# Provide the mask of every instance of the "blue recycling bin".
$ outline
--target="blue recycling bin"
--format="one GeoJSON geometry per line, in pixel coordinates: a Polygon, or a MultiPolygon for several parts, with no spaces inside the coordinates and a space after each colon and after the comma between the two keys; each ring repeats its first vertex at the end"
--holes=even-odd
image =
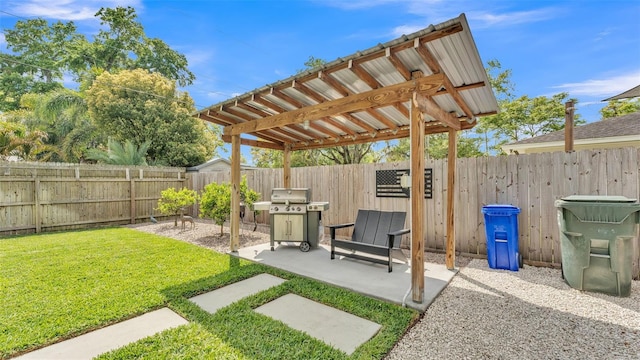
{"type": "Polygon", "coordinates": [[[520,212],[520,208],[510,205],[506,205],[495,204],[483,206],[482,211],[484,215],[485,222],[487,255],[489,267],[495,269],[505,269],[515,271],[522,267],[522,257],[519,251],[518,228],[518,215],[520,212]]]}

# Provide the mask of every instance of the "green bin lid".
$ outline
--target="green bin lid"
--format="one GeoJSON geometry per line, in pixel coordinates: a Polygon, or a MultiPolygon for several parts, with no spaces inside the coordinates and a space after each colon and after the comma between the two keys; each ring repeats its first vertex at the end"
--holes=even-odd
{"type": "Polygon", "coordinates": [[[636,199],[632,199],[621,196],[609,196],[587,195],[572,195],[565,197],[561,198],[562,200],[570,202],[588,202],[611,203],[631,203],[636,202],[636,199]]]}

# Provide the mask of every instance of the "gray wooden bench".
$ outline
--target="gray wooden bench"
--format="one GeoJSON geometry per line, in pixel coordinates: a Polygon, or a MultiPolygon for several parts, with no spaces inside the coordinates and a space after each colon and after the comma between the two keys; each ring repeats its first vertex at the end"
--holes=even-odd
{"type": "Polygon", "coordinates": [[[388,265],[388,271],[392,273],[392,250],[399,249],[401,236],[410,232],[410,229],[404,229],[404,225],[406,216],[406,212],[397,212],[359,209],[355,223],[351,223],[329,226],[331,239],[331,259],[334,259],[336,254],[352,258],[388,265]],[[336,230],[354,226],[351,240],[344,240],[336,239],[336,230]],[[376,255],[385,258],[383,259],[366,256],[366,254],[376,255]],[[348,252],[338,251],[335,248],[353,250],[348,252]]]}

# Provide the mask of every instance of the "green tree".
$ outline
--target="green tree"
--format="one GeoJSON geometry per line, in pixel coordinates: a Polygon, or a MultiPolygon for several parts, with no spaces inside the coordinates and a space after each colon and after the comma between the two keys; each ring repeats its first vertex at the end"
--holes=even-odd
{"type": "Polygon", "coordinates": [[[92,67],[98,68],[110,72],[114,72],[118,69],[132,70],[137,69],[146,69],[161,74],[168,79],[176,81],[180,86],[191,85],[196,77],[187,68],[188,63],[185,56],[173,50],[159,38],[149,38],[145,35],[143,27],[137,20],[137,15],[133,7],[116,7],[115,9],[109,8],[101,8],[95,15],[101,19],[101,25],[107,27],[100,30],[91,44],[81,43],[76,43],[77,51],[72,62],[74,68],[87,74],[92,67]]]}
{"type": "MultiPolygon", "coordinates": [[[[290,155],[290,166],[295,167],[316,166],[329,165],[333,163],[325,157],[319,149],[312,149],[310,150],[304,150],[292,151],[290,155]]],[[[255,166],[265,168],[283,168],[283,152],[279,150],[252,148],[251,151],[253,161],[255,166]]]]}
{"type": "Polygon", "coordinates": [[[30,161],[46,161],[57,153],[56,148],[46,144],[47,134],[39,130],[30,130],[24,125],[18,122],[8,121],[7,118],[18,117],[16,111],[9,114],[4,114],[0,120],[0,157],[7,159],[10,156],[15,156],[23,160],[30,161]]]}
{"type": "Polygon", "coordinates": [[[18,110],[20,97],[27,93],[44,93],[51,90],[62,88],[63,74],[71,74],[77,82],[84,83],[82,89],[87,88],[99,72],[104,71],[114,72],[141,68],[161,74],[183,86],[192,84],[196,76],[189,71],[186,57],[172,49],[160,39],[147,37],[142,26],[137,20],[137,15],[132,7],[101,8],[95,15],[100,19],[102,27],[91,41],[77,31],[76,25],[72,22],[63,23],[59,21],[51,24],[42,18],[18,21],[13,29],[3,29],[6,45],[12,54],[0,54],[0,111],[18,110]]]}
{"type": "MultiPolygon", "coordinates": [[[[567,93],[560,93],[550,97],[542,96],[531,98],[525,95],[511,101],[502,103],[500,113],[487,118],[485,125],[488,130],[492,131],[502,139],[498,142],[496,146],[529,138],[560,130],[564,128],[565,118],[565,102],[569,100],[567,93]]],[[[574,120],[574,124],[579,124],[584,123],[576,113],[574,120]]],[[[573,99],[574,105],[578,101],[573,99]]]]}
{"type": "Polygon", "coordinates": [[[59,21],[49,25],[46,20],[42,18],[16,22],[14,29],[5,29],[4,31],[7,48],[16,54],[16,59],[28,66],[23,69],[26,74],[34,76],[43,81],[48,83],[62,80],[69,54],[68,50],[73,43],[83,38],[77,31],[76,27],[73,22],[63,23],[59,21]]]}
{"type": "Polygon", "coordinates": [[[123,144],[115,140],[109,140],[108,145],[106,150],[100,149],[89,149],[87,155],[88,159],[96,160],[96,162],[114,165],[147,165],[146,158],[146,154],[150,144],[150,142],[146,142],[140,145],[139,147],[127,139],[123,144]]]}
{"type": "MultiPolygon", "coordinates": [[[[472,137],[470,131],[463,131],[457,133],[457,157],[461,158],[478,157],[484,155],[480,150],[479,145],[482,140],[477,137],[472,137]]],[[[425,156],[435,159],[439,159],[446,158],[448,154],[448,134],[434,134],[425,136],[425,156]]],[[[410,143],[408,138],[398,140],[397,144],[391,144],[388,142],[383,151],[386,161],[391,162],[410,160],[410,143]]]]}
{"type": "MultiPolygon", "coordinates": [[[[497,60],[490,60],[488,64],[487,72],[491,86],[496,94],[499,107],[499,114],[481,118],[476,129],[477,133],[484,137],[486,154],[491,149],[498,152],[502,151],[500,146],[506,143],[513,142],[563,129],[565,118],[565,102],[570,100],[568,93],[560,93],[549,97],[545,96],[531,97],[524,95],[516,98],[514,94],[514,85],[511,81],[511,70],[502,70],[501,65],[497,60]]],[[[577,113],[574,118],[574,124],[580,124],[584,122],[577,113]]],[[[576,105],[577,99],[571,99],[576,105]]]]}
{"type": "MultiPolygon", "coordinates": [[[[229,183],[211,183],[206,185],[200,201],[200,216],[212,218],[217,225],[220,225],[220,235],[222,236],[224,232],[223,223],[228,219],[231,212],[231,187],[229,183]]],[[[240,199],[248,209],[252,209],[254,203],[260,199],[261,194],[248,187],[246,175],[243,175],[240,185],[240,199]]]]}
{"type": "Polygon", "coordinates": [[[23,103],[28,102],[31,98],[33,105],[28,106],[34,108],[34,122],[28,125],[32,128],[37,128],[47,132],[48,136],[48,143],[59,148],[63,161],[75,163],[87,161],[87,151],[100,147],[107,142],[107,138],[89,116],[86,102],[82,92],[66,89],[62,89],[43,94],[27,94],[23,96],[23,103]]]}
{"type": "Polygon", "coordinates": [[[380,155],[375,153],[373,149],[373,143],[366,143],[334,147],[321,149],[321,155],[334,164],[355,164],[376,162],[380,159],[380,155]]]}
{"type": "Polygon", "coordinates": [[[129,140],[138,144],[151,142],[148,152],[148,158],[151,164],[178,166],[193,166],[204,162],[215,154],[216,147],[222,144],[220,139],[211,128],[206,127],[201,121],[190,115],[193,110],[193,101],[187,93],[178,92],[175,83],[158,74],[139,69],[111,74],[106,72],[97,77],[87,94],[87,101],[90,114],[98,126],[117,141],[129,140]]]}
{"type": "Polygon", "coordinates": [[[177,226],[178,217],[181,211],[186,207],[194,205],[198,200],[198,196],[196,191],[185,188],[183,188],[179,191],[172,187],[161,191],[161,197],[158,201],[158,206],[156,210],[160,211],[163,214],[169,216],[174,216],[174,226],[177,226]]]}
{"type": "Polygon", "coordinates": [[[615,100],[609,101],[606,106],[601,109],[600,112],[602,119],[604,119],[621,116],[623,115],[640,111],[640,98],[634,98],[636,99],[615,100]]]}
{"type": "Polygon", "coordinates": [[[248,208],[252,208],[254,203],[260,199],[261,194],[252,189],[248,187],[248,184],[246,175],[243,175],[240,185],[240,199],[248,208]]]}
{"type": "Polygon", "coordinates": [[[220,236],[224,235],[224,230],[223,226],[231,211],[231,186],[227,183],[211,183],[205,186],[204,191],[201,197],[200,206],[200,217],[208,217],[213,219],[214,223],[220,226],[220,236]]]}
{"type": "Polygon", "coordinates": [[[60,82],[46,82],[34,68],[18,57],[7,54],[0,54],[0,112],[5,112],[20,109],[20,100],[23,95],[29,93],[44,93],[52,90],[64,88],[60,82]]]}

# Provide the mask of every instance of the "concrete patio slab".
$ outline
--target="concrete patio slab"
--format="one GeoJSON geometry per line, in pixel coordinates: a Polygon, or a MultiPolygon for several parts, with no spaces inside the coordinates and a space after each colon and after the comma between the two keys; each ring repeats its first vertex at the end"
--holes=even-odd
{"type": "Polygon", "coordinates": [[[258,293],[271,287],[276,286],[286,281],[286,280],[267,274],[260,274],[248,279],[243,280],[203,294],[195,296],[189,299],[207,312],[214,313],[221,308],[229,305],[245,297],[258,293]]]}
{"type": "Polygon", "coordinates": [[[458,270],[448,270],[445,265],[424,262],[424,285],[423,302],[417,304],[411,300],[411,271],[410,264],[394,260],[393,272],[389,273],[386,266],[365,261],[342,257],[330,260],[330,247],[323,245],[304,253],[299,250],[297,242],[290,245],[283,243],[276,247],[275,251],[270,251],[270,245],[266,243],[250,247],[242,248],[236,253],[230,254],[334,285],[341,287],[372,297],[409,307],[423,312],[448,284],[458,270]]]}
{"type": "Polygon", "coordinates": [[[316,302],[294,294],[287,294],[255,309],[255,311],[280,321],[294,329],[304,332],[350,355],[354,352],[356,348],[370,339],[380,330],[381,325],[331,307],[316,302]]]}
{"type": "Polygon", "coordinates": [[[67,360],[76,359],[91,359],[99,355],[118,348],[168,329],[187,324],[186,320],[168,308],[162,308],[128,320],[67,340],[43,348],[20,356],[15,359],[46,359],[50,360],[61,359],[67,360]]]}

